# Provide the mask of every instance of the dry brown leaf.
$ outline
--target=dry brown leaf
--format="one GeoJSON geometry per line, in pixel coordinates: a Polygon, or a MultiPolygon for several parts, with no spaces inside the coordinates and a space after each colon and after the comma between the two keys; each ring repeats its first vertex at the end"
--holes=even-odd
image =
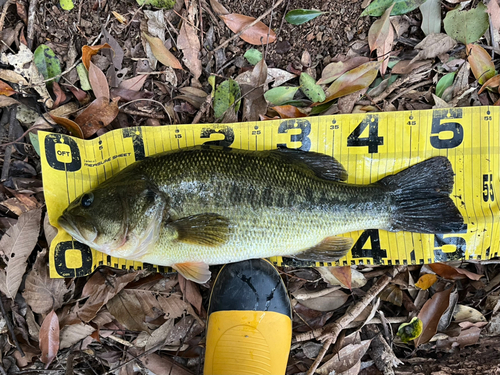
{"type": "Polygon", "coordinates": [[[439,55],[447,52],[456,46],[457,42],[452,38],[446,34],[441,33],[439,34],[431,34],[427,36],[419,43],[415,47],[415,49],[419,49],[421,50],[416,57],[411,60],[411,64],[419,60],[436,58],[439,55]]]}
{"type": "Polygon", "coordinates": [[[304,289],[300,289],[298,292],[292,293],[296,298],[299,303],[310,309],[319,311],[323,312],[332,311],[337,309],[344,305],[347,300],[349,296],[345,293],[339,290],[333,289],[330,293],[316,297],[314,295],[315,292],[308,291],[304,289]],[[307,297],[311,294],[314,296],[311,298],[307,297]]]}
{"type": "MultiPolygon", "coordinates": [[[[65,280],[61,278],[58,279],[50,278],[48,266],[47,251],[45,249],[38,254],[34,265],[32,269],[28,274],[25,281],[25,288],[23,292],[23,296],[33,311],[40,314],[45,314],[51,310],[58,310],[63,304],[64,296],[72,290],[67,288],[65,280]]],[[[74,284],[70,284],[72,289],[74,284]]]]}
{"type": "Polygon", "coordinates": [[[475,77],[481,85],[496,75],[495,66],[493,62],[492,58],[488,52],[482,47],[478,45],[474,44],[467,44],[468,61],[472,71],[475,77]]]}
{"type": "Polygon", "coordinates": [[[135,357],[137,357],[136,361],[139,361],[150,371],[155,374],[182,375],[193,375],[193,373],[187,369],[183,367],[177,362],[173,359],[167,356],[154,354],[150,354],[144,355],[139,357],[139,354],[143,352],[135,348],[130,348],[129,352],[135,357]]]}
{"type": "Polygon", "coordinates": [[[489,19],[490,19],[491,24],[496,30],[500,30],[500,8],[497,2],[497,0],[490,0],[488,3],[487,7],[487,11],[490,15],[489,19]]]}
{"type": "MultiPolygon", "coordinates": [[[[386,41],[390,36],[390,30],[392,30],[392,26],[389,17],[393,7],[395,7],[393,3],[383,14],[380,18],[375,21],[371,26],[368,33],[368,41],[371,53],[376,49],[384,48],[386,41]]],[[[394,36],[393,31],[391,40],[394,36]]]]}
{"type": "Polygon", "coordinates": [[[123,80],[118,87],[120,89],[124,89],[136,91],[142,90],[141,89],[148,76],[145,74],[141,75],[139,75],[130,79],[126,80],[123,80]]]}
{"type": "Polygon", "coordinates": [[[102,97],[98,97],[81,113],[76,117],[75,122],[79,125],[82,130],[84,138],[88,138],[94,134],[98,130],[110,124],[115,119],[119,112],[118,103],[119,98],[114,98],[110,103],[108,98],[102,97]]]}
{"type": "Polygon", "coordinates": [[[109,311],[115,318],[118,322],[130,330],[139,331],[144,331],[149,332],[150,330],[146,323],[146,317],[157,317],[158,313],[161,311],[160,306],[154,295],[149,291],[129,289],[123,289],[121,292],[107,302],[106,306],[109,311]]]}
{"type": "Polygon", "coordinates": [[[256,121],[259,119],[259,115],[267,113],[267,102],[264,97],[264,88],[268,75],[267,65],[264,59],[262,59],[256,64],[251,73],[249,82],[244,84],[240,85],[243,101],[242,121],[256,121]]]}
{"type": "Polygon", "coordinates": [[[358,344],[350,344],[341,349],[341,350],[328,361],[321,366],[321,367],[317,369],[316,373],[322,375],[327,375],[333,372],[335,374],[344,372],[357,365],[368,349],[370,345],[372,340],[365,340],[358,344]]]}
{"type": "Polygon", "coordinates": [[[111,46],[107,43],[102,45],[90,46],[86,45],[82,47],[82,62],[86,69],[89,70],[90,65],[91,57],[99,52],[101,49],[106,48],[111,48],[111,46]]]}
{"type": "Polygon", "coordinates": [[[391,73],[396,74],[408,74],[417,69],[427,64],[429,64],[429,68],[430,68],[432,61],[430,60],[422,60],[411,63],[411,60],[402,60],[397,63],[393,67],[391,70],[391,73]]]}
{"type": "Polygon", "coordinates": [[[26,261],[37,243],[40,230],[41,218],[41,209],[35,209],[20,215],[18,221],[14,226],[10,227],[0,240],[0,248],[3,252],[3,259],[6,264],[5,269],[0,270],[0,290],[11,299],[15,299],[18,290],[23,278],[27,265],[26,261]]]}
{"type": "Polygon", "coordinates": [[[188,304],[176,295],[172,295],[168,297],[159,296],[157,300],[162,310],[165,314],[165,319],[175,319],[180,317],[186,312],[187,312],[189,307],[188,304]]]}
{"type": "Polygon", "coordinates": [[[342,61],[335,62],[329,64],[323,69],[321,78],[317,82],[317,84],[327,84],[332,82],[346,72],[359,66],[370,61],[369,57],[355,57],[342,61]]]}
{"type": "Polygon", "coordinates": [[[200,48],[200,43],[197,32],[194,26],[196,11],[196,6],[192,6],[197,2],[191,2],[188,8],[187,19],[182,24],[177,41],[177,46],[183,53],[183,62],[188,68],[193,75],[195,80],[198,80],[202,72],[202,64],[199,58],[200,48]]]}
{"type": "Polygon", "coordinates": [[[201,312],[202,304],[202,298],[199,289],[199,285],[189,280],[186,280],[183,276],[179,274],[178,276],[179,284],[180,288],[185,300],[191,304],[196,310],[199,314],[201,312]]]}
{"type": "Polygon", "coordinates": [[[225,14],[229,14],[229,10],[228,10],[216,0],[210,0],[210,4],[212,8],[217,15],[225,14]]]}
{"type": "Polygon", "coordinates": [[[389,284],[380,294],[379,296],[381,300],[389,302],[397,306],[401,306],[403,301],[403,293],[399,286],[393,284],[389,284]]]}
{"type": "Polygon", "coordinates": [[[271,107],[271,110],[272,109],[278,113],[282,119],[306,117],[307,115],[301,112],[297,107],[290,105],[282,105],[284,106],[279,106],[271,107]]]}
{"type": "Polygon", "coordinates": [[[482,275],[476,274],[467,270],[460,268],[441,263],[433,263],[428,265],[432,270],[434,272],[438,275],[446,279],[452,280],[456,280],[468,278],[472,280],[478,280],[484,276],[482,275]]]}
{"type": "Polygon", "coordinates": [[[69,325],[62,328],[60,334],[60,350],[70,347],[84,339],[93,333],[96,329],[91,326],[80,322],[80,323],[69,325]]]}
{"type": "Polygon", "coordinates": [[[182,66],[176,57],[164,46],[163,42],[159,38],[149,35],[143,31],[142,35],[148,42],[151,48],[151,50],[156,59],[166,66],[169,66],[173,68],[183,70],[182,66]]]}
{"type": "Polygon", "coordinates": [[[352,288],[351,283],[352,278],[351,267],[349,266],[344,266],[342,267],[328,267],[328,269],[339,282],[346,288],[350,289],[352,288]]]}
{"type": "Polygon", "coordinates": [[[68,324],[78,323],[81,321],[87,323],[94,319],[101,308],[112,298],[118,293],[128,284],[133,281],[138,274],[137,272],[129,273],[119,276],[112,275],[110,271],[98,271],[92,275],[85,285],[82,291],[82,298],[89,297],[81,307],[78,306],[70,315],[62,319],[61,326],[68,324]]]}
{"type": "Polygon", "coordinates": [[[151,349],[156,347],[160,348],[165,341],[170,332],[174,326],[174,319],[169,319],[159,327],[153,331],[151,335],[148,339],[145,346],[145,350],[147,351],[151,349]]]}
{"type": "Polygon", "coordinates": [[[10,96],[16,93],[16,91],[6,83],[0,80],[0,95],[10,96]]]}
{"type": "Polygon", "coordinates": [[[39,335],[39,346],[41,350],[42,354],[40,359],[45,365],[46,370],[50,364],[56,356],[59,349],[59,321],[57,315],[55,311],[51,311],[45,318],[40,328],[39,335]]]}
{"type": "Polygon", "coordinates": [[[84,135],[82,130],[78,124],[76,122],[64,117],[62,117],[56,116],[50,113],[49,114],[50,116],[55,123],[62,126],[69,131],[73,136],[84,139],[84,135]]]}
{"type": "Polygon", "coordinates": [[[485,82],[484,83],[478,93],[479,94],[481,94],[485,89],[490,88],[497,88],[500,84],[500,75],[498,74],[493,77],[489,79],[485,82]]]}
{"type": "Polygon", "coordinates": [[[330,87],[326,90],[327,97],[323,103],[326,103],[340,97],[353,93],[369,86],[375,79],[377,75],[377,72],[382,62],[378,61],[376,62],[369,62],[361,65],[345,73],[334,81],[330,87]]]}
{"type": "Polygon", "coordinates": [[[7,106],[15,105],[19,105],[20,103],[15,99],[7,96],[1,95],[0,98],[0,108],[9,107],[7,106]]]}
{"type": "Polygon", "coordinates": [[[53,87],[53,91],[56,96],[56,101],[55,99],[54,104],[53,108],[55,109],[67,99],[65,92],[61,89],[61,87],[57,82],[53,81],[52,83],[53,87]]]}
{"type": "MultiPolygon", "coordinates": [[[[250,44],[257,45],[272,43],[276,40],[276,33],[262,22],[259,22],[248,29],[241,34],[240,38],[250,44]]],[[[233,13],[231,14],[219,15],[219,16],[233,33],[237,33],[255,20],[255,18],[239,14],[233,13]]]]}
{"type": "Polygon", "coordinates": [[[434,335],[437,331],[437,328],[442,315],[447,309],[449,305],[449,300],[453,287],[451,287],[445,290],[434,294],[431,299],[427,300],[418,315],[418,318],[423,322],[423,330],[421,335],[414,340],[415,347],[428,342],[434,335]]]}
{"type": "Polygon", "coordinates": [[[95,96],[97,100],[102,97],[105,98],[109,101],[110,95],[109,86],[105,75],[96,65],[89,61],[89,70],[88,68],[89,81],[95,96]]]}
{"type": "Polygon", "coordinates": [[[49,214],[45,213],[43,225],[45,237],[49,248],[52,241],[56,236],[58,232],[56,228],[51,225],[49,221],[48,215],[49,214]]]}

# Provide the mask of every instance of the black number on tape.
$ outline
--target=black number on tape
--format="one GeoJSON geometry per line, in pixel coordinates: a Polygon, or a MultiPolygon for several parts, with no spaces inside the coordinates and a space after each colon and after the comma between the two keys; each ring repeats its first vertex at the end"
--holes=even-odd
{"type": "Polygon", "coordinates": [[[202,145],[211,145],[216,146],[229,147],[234,143],[235,137],[234,131],[230,126],[226,126],[219,129],[206,128],[202,129],[200,138],[205,139],[205,138],[210,139],[212,134],[221,134],[224,136],[224,140],[219,140],[205,141],[202,145]]]}
{"type": "Polygon", "coordinates": [[[142,129],[138,127],[134,127],[130,128],[123,128],[123,138],[132,138],[135,160],[138,161],[146,158],[144,143],[142,133],[142,129]]]}
{"type": "MultiPolygon", "coordinates": [[[[466,251],[466,240],[462,237],[455,235],[446,235],[440,234],[435,234],[434,239],[434,261],[438,262],[445,261],[459,260],[464,259],[466,251]],[[454,246],[454,249],[451,251],[443,251],[442,246],[449,245],[454,246]]],[[[467,233],[467,227],[464,228],[456,233],[467,233]]]]}
{"type": "Polygon", "coordinates": [[[54,253],[54,263],[56,271],[61,277],[79,277],[87,275],[92,271],[92,250],[86,245],[76,241],[65,241],[57,244],[54,253]],[[66,261],[66,251],[79,251],[81,256],[81,266],[77,268],[69,268],[66,261]]]}
{"type": "Polygon", "coordinates": [[[50,134],[45,137],[44,145],[45,143],[45,148],[46,160],[51,168],[61,171],[74,172],[81,169],[81,159],[78,145],[73,139],[65,135],[59,134],[50,134]]]}
{"type": "Polygon", "coordinates": [[[492,174],[483,174],[483,198],[484,202],[492,201],[493,202],[495,200],[493,186],[493,179],[492,174]]]}
{"type": "Polygon", "coordinates": [[[463,128],[461,124],[457,122],[450,122],[447,120],[462,119],[462,108],[453,108],[451,109],[439,109],[433,111],[432,126],[431,131],[430,142],[433,147],[437,149],[446,149],[458,147],[463,142],[464,134],[463,128]],[[442,122],[443,120],[448,122],[442,122]],[[441,138],[442,136],[447,138],[441,138]],[[450,134],[452,135],[450,139],[450,134]]]}
{"type": "Polygon", "coordinates": [[[353,147],[357,147],[368,146],[368,153],[378,153],[378,146],[384,145],[384,138],[378,135],[378,123],[379,115],[368,115],[350,134],[347,139],[347,146],[353,147]],[[368,126],[369,130],[368,131],[368,137],[361,137],[362,134],[368,126]]]}
{"type": "MultiPolygon", "coordinates": [[[[289,130],[296,129],[300,129],[302,133],[298,134],[291,134],[289,143],[301,142],[300,150],[305,151],[309,151],[311,147],[311,141],[309,137],[308,137],[311,131],[311,125],[309,121],[304,119],[294,119],[290,120],[287,120],[281,123],[278,129],[278,134],[286,134],[289,130]]],[[[291,148],[286,143],[282,143],[277,145],[279,147],[287,147],[291,148]]]]}
{"type": "Polygon", "coordinates": [[[364,230],[352,248],[351,253],[353,258],[373,258],[374,264],[382,264],[382,258],[387,258],[387,251],[381,248],[380,243],[379,231],[375,229],[368,230],[364,230]],[[371,249],[364,249],[365,244],[370,240],[371,249]]]}

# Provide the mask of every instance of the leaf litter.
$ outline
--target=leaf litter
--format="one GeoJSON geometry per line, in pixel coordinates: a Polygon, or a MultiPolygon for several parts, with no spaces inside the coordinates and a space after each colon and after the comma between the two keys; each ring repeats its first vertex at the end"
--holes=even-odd
{"type": "MultiPolygon", "coordinates": [[[[292,3],[286,13],[284,4],[264,1],[253,7],[248,3],[186,1],[177,1],[173,9],[133,6],[130,10],[120,4],[112,10],[106,5],[81,4],[83,11],[54,9],[46,10],[47,19],[33,19],[19,2],[8,10],[4,41],[11,49],[2,49],[0,76],[0,109],[5,116],[12,114],[20,101],[39,117],[22,123],[17,134],[32,130],[21,138],[29,149],[27,154],[12,146],[14,162],[24,164],[26,173],[22,185],[2,157],[2,184],[0,188],[0,256],[0,289],[7,314],[1,318],[5,373],[44,367],[50,370],[70,369],[80,374],[92,367],[104,371],[135,371],[130,360],[155,373],[194,374],[202,367],[203,336],[210,287],[200,286],[173,275],[162,275],[144,271],[130,272],[102,267],[86,278],[49,279],[46,253],[55,231],[41,217],[44,207],[37,152],[37,129],[47,129],[91,140],[104,132],[133,125],[201,123],[244,121],[271,118],[295,118],[309,115],[391,110],[426,109],[436,106],[492,105],[499,102],[498,53],[500,8],[496,2],[464,4],[459,11],[436,1],[375,1],[363,12],[360,1],[333,8],[329,2],[292,3]],[[48,25],[56,19],[75,22],[80,16],[86,41],[79,45],[48,25]],[[34,36],[13,22],[38,23],[34,36]],[[69,47],[77,57],[70,58],[69,47]]],[[[500,280],[498,264],[462,263],[380,268],[364,266],[309,269],[287,269],[282,276],[292,295],[294,337],[287,374],[310,372],[323,344],[317,339],[341,326],[342,330],[316,367],[317,373],[359,373],[363,367],[411,371],[416,363],[438,372],[445,367],[418,360],[439,351],[455,357],[458,349],[480,353],[487,336],[500,333],[500,299],[493,280],[500,280]],[[406,342],[389,333],[412,321],[418,329],[419,316],[423,334],[406,342]],[[385,279],[383,290],[376,289],[385,279]]],[[[3,143],[10,136],[8,124],[0,124],[3,143]]],[[[8,146],[0,148],[1,158],[8,146]]]]}

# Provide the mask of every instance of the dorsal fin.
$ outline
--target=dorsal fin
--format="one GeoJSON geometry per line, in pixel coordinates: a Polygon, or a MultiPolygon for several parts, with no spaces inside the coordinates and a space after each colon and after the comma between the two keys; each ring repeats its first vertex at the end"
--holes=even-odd
{"type": "Polygon", "coordinates": [[[279,148],[270,152],[288,163],[297,163],[301,166],[314,172],[316,176],[327,180],[338,181],[343,181],[347,180],[347,173],[343,166],[334,158],[328,155],[315,152],[308,152],[300,150],[283,148],[279,148]]]}

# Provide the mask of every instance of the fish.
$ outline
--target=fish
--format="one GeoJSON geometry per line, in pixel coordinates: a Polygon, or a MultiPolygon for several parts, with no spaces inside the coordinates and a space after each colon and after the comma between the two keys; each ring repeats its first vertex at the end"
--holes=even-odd
{"type": "Polygon", "coordinates": [[[445,233],[459,231],[465,222],[450,196],[454,183],[454,171],[447,157],[432,157],[370,184],[360,185],[346,183],[348,171],[334,158],[325,154],[282,148],[266,151],[253,151],[213,146],[195,146],[167,152],[137,161],[72,201],[59,218],[57,223],[76,240],[113,257],[172,267],[187,279],[204,284],[212,277],[208,266],[256,258],[287,256],[302,260],[333,261],[346,256],[353,244],[352,238],[339,235],[347,232],[370,229],[424,233],[445,233]]]}

